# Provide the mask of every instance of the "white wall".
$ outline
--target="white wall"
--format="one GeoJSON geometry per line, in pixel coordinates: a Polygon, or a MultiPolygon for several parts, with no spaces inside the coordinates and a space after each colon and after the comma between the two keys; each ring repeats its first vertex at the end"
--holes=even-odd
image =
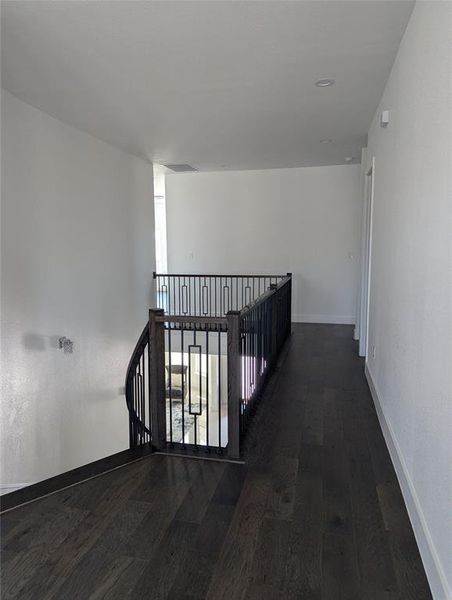
{"type": "Polygon", "coordinates": [[[293,321],[354,323],[355,318],[360,245],[360,223],[362,202],[359,189],[360,165],[345,166],[206,173],[171,174],[166,176],[166,187],[169,272],[232,273],[294,273],[293,321]]]}
{"type": "Polygon", "coordinates": [[[153,197],[152,165],[124,153],[50,117],[4,92],[2,98],[2,265],[1,292],[2,324],[1,483],[13,485],[38,481],[124,449],[128,446],[128,421],[122,389],[128,360],[147,317],[154,264],[153,197]],[[57,348],[58,338],[64,335],[74,341],[74,353],[65,355],[57,348]]]}
{"type": "Polygon", "coordinates": [[[452,4],[448,2],[419,2],[415,7],[369,134],[368,162],[375,156],[374,222],[371,285],[368,373],[381,420],[403,490],[435,599],[452,599],[452,358],[452,4]],[[386,129],[380,128],[378,120],[381,109],[391,110],[391,121],[386,129]]]}

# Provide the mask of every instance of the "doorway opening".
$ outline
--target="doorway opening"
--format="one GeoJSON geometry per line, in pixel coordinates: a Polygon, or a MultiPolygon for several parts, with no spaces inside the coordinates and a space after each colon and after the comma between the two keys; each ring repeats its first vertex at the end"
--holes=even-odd
{"type": "Polygon", "coordinates": [[[368,358],[368,352],[369,313],[370,301],[371,269],[372,250],[373,208],[375,158],[373,157],[370,169],[366,172],[365,183],[365,193],[363,215],[363,254],[362,267],[361,290],[360,321],[359,355],[368,358]]]}

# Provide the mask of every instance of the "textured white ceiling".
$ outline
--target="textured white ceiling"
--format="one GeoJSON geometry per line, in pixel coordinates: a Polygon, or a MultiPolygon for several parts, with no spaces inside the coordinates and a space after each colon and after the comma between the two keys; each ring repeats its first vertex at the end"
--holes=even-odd
{"type": "Polygon", "coordinates": [[[188,163],[202,170],[263,168],[341,164],[347,155],[359,157],[371,119],[381,94],[414,3],[406,1],[301,1],[297,2],[163,1],[12,1],[2,2],[2,86],[25,101],[58,118],[134,154],[162,163],[188,163]],[[313,86],[316,79],[327,77],[336,79],[334,87],[322,89],[313,86]],[[332,144],[319,144],[322,138],[332,138],[332,144]]]}

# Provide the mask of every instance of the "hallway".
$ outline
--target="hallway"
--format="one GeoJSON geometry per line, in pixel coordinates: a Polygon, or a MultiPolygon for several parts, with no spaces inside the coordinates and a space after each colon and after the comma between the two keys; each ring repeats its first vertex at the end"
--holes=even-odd
{"type": "Polygon", "coordinates": [[[431,596],[413,533],[370,395],[350,326],[294,324],[286,358],[271,383],[272,389],[259,408],[247,447],[246,465],[154,455],[107,474],[6,513],[2,519],[3,599],[40,600],[86,599],[257,600],[428,600],[431,596]]]}

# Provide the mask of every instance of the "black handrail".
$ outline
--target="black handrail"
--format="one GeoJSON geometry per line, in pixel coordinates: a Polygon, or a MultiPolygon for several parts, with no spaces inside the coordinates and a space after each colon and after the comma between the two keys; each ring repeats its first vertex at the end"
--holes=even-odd
{"type": "Polygon", "coordinates": [[[168,277],[205,278],[213,277],[232,278],[262,278],[281,279],[287,276],[286,275],[278,274],[249,274],[245,275],[241,274],[217,274],[205,273],[201,274],[175,273],[161,273],[153,272],[153,278],[155,279],[159,277],[168,277]]]}

